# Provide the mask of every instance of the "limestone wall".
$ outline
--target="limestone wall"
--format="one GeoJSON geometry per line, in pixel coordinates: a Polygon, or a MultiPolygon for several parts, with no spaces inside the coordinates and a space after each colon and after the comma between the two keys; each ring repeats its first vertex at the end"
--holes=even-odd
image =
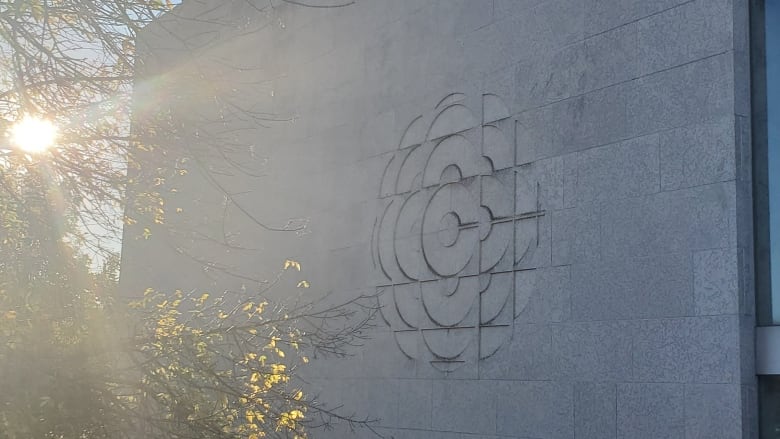
{"type": "MultiPolygon", "coordinates": [[[[232,261],[260,278],[270,276],[285,257],[301,260],[313,295],[331,291],[335,298],[378,293],[383,309],[375,332],[351,357],[317,361],[310,373],[312,391],[353,413],[378,418],[377,431],[395,438],[627,438],[753,438],[755,411],[752,360],[752,298],[749,171],[749,122],[746,61],[746,2],[738,0],[360,0],[339,8],[307,8],[279,2],[212,2],[193,2],[178,11],[227,17],[236,25],[208,36],[206,54],[219,56],[209,81],[222,84],[241,101],[282,121],[250,122],[234,135],[238,153],[260,176],[222,176],[223,184],[252,190],[236,199],[268,225],[305,224],[300,233],[273,233],[237,216],[228,226],[260,251],[232,261]]],[[[171,18],[147,30],[150,69],[163,76],[189,70],[187,55],[171,55],[159,43],[183,46],[168,34],[201,35],[199,24],[171,18]]],[[[134,263],[151,279],[184,286],[197,278],[158,273],[165,255],[134,263]]],[[[312,437],[351,437],[346,427],[312,437]]],[[[176,110],[184,121],[192,109],[189,102],[176,110]]],[[[371,437],[360,429],[352,437],[371,437]]],[[[198,215],[219,215],[205,208],[198,215]]]]}

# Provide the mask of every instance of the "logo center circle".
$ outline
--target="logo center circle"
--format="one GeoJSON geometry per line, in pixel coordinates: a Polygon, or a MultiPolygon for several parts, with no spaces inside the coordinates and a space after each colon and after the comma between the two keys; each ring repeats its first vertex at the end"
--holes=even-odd
{"type": "Polygon", "coordinates": [[[440,219],[440,228],[438,233],[438,237],[441,244],[446,247],[452,247],[456,242],[459,235],[460,220],[456,213],[452,212],[448,212],[440,219]]]}

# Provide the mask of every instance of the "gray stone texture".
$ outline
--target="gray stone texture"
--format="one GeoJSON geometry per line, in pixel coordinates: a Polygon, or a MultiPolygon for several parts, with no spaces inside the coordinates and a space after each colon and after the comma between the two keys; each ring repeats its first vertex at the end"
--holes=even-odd
{"type": "Polygon", "coordinates": [[[541,437],[553,439],[572,437],[574,404],[573,399],[573,386],[569,383],[544,381],[510,381],[501,384],[496,395],[497,407],[496,429],[499,435],[512,435],[520,437],[541,437]]]}
{"type": "MultiPolygon", "coordinates": [[[[364,343],[344,358],[316,358],[305,371],[313,393],[343,413],[378,419],[376,431],[392,438],[643,439],[754,438],[755,400],[753,361],[752,249],[746,9],[745,0],[359,0],[343,8],[306,8],[283,2],[262,10],[208,0],[179,8],[219,6],[208,14],[229,13],[247,23],[224,31],[214,51],[225,56],[202,61],[220,67],[209,80],[237,84],[235,93],[248,105],[283,121],[251,126],[236,137],[236,159],[259,170],[259,178],[219,177],[237,196],[245,210],[269,225],[306,224],[301,233],[271,234],[234,209],[225,222],[237,242],[253,244],[258,250],[247,257],[201,244],[193,249],[222,259],[259,279],[272,279],[285,257],[301,260],[312,297],[328,292],[333,302],[376,293],[383,307],[364,343]],[[459,147],[432,153],[448,135],[457,135],[459,147]],[[458,186],[433,203],[439,179],[458,186]],[[223,67],[231,65],[258,65],[239,73],[223,67]],[[459,112],[436,120],[450,105],[459,112]]],[[[245,282],[201,270],[188,261],[171,271],[172,252],[154,242],[126,243],[122,285],[142,290],[152,281],[171,288],[238,288],[245,282]]],[[[198,25],[168,17],[144,30],[142,45],[151,74],[171,74],[183,59],[168,31],[199,42],[198,25]]],[[[186,212],[197,211],[204,230],[218,231],[223,198],[195,174],[181,197],[186,212]]],[[[370,432],[338,424],[334,430],[313,432],[316,438],[370,438],[370,432]]],[[[196,111],[213,111],[207,100],[184,103],[177,113],[186,122],[196,111]]],[[[281,283],[278,294],[300,291],[281,283]]]]}
{"type": "Polygon", "coordinates": [[[739,437],[742,433],[740,424],[741,412],[741,386],[733,384],[687,384],[684,389],[685,395],[685,438],[722,439],[739,437]]]}
{"type": "Polygon", "coordinates": [[[689,253],[670,253],[655,256],[635,257],[593,263],[572,265],[572,317],[576,320],[614,320],[661,317],[677,317],[691,315],[694,309],[694,299],[691,281],[691,258],[689,253]]]}
{"type": "Polygon", "coordinates": [[[736,252],[729,250],[704,250],[693,254],[694,285],[695,307],[697,315],[735,314],[739,313],[738,269],[737,256],[736,252]]]}
{"type": "Polygon", "coordinates": [[[632,356],[634,379],[641,382],[716,383],[739,383],[740,363],[738,346],[739,332],[738,318],[734,315],[691,318],[661,319],[643,320],[636,322],[632,356]]]}
{"type": "Polygon", "coordinates": [[[617,438],[622,439],[685,439],[685,408],[684,385],[680,384],[662,383],[653,384],[641,383],[627,383],[617,385],[617,438]]]}
{"type": "Polygon", "coordinates": [[[575,430],[574,437],[581,439],[601,439],[616,438],[617,432],[617,384],[611,383],[577,382],[575,386],[575,430]]]}
{"type": "Polygon", "coordinates": [[[733,126],[728,119],[717,121],[678,128],[660,133],[661,190],[671,190],[731,180],[735,178],[735,157],[734,142],[735,136],[733,126]]]}

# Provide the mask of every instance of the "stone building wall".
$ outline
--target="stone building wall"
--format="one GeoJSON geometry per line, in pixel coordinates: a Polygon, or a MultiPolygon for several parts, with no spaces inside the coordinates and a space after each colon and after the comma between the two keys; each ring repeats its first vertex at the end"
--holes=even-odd
{"type": "MultiPolygon", "coordinates": [[[[746,1],[736,0],[358,0],[345,7],[313,8],[278,2],[192,2],[178,8],[176,13],[223,18],[235,26],[212,33],[191,20],[163,19],[144,34],[150,75],[177,76],[192,62],[182,48],[202,37],[201,52],[213,55],[210,81],[222,84],[259,112],[280,119],[243,127],[235,136],[260,176],[223,176],[224,184],[248,189],[240,203],[271,225],[305,224],[302,233],[272,233],[237,218],[229,227],[263,251],[234,262],[264,278],[288,256],[302,261],[313,294],[328,292],[339,298],[378,293],[382,316],[370,338],[348,358],[318,360],[309,372],[311,391],[359,415],[378,419],[376,431],[395,438],[682,439],[755,438],[751,216],[746,1]]],[[[156,257],[126,258],[124,276],[183,287],[203,280],[180,274],[197,269],[188,261],[174,273],[157,268],[172,256],[160,250],[156,257]]],[[[314,432],[313,437],[371,437],[368,431],[314,432]]],[[[175,110],[183,121],[193,111],[190,103],[175,110]]]]}

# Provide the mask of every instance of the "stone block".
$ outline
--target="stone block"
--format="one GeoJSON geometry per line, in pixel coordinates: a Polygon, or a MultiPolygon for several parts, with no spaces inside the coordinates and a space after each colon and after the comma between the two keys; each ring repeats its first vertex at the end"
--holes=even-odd
{"type": "Polygon", "coordinates": [[[552,369],[554,365],[551,347],[551,329],[549,325],[537,324],[524,324],[514,323],[513,336],[509,343],[500,349],[492,356],[481,361],[479,368],[479,379],[537,380],[550,380],[552,376],[552,369]]]}
{"type": "Polygon", "coordinates": [[[574,436],[578,439],[615,439],[617,432],[616,426],[617,414],[617,389],[616,384],[591,382],[576,382],[575,387],[575,411],[574,415],[575,423],[575,432],[574,436]]]}
{"type": "Polygon", "coordinates": [[[702,185],[735,179],[735,138],[733,118],[727,117],[711,122],[678,128],[660,133],[660,150],[661,184],[662,190],[669,190],[702,185]]]}
{"type": "Polygon", "coordinates": [[[466,76],[482,74],[507,66],[544,52],[553,52],[562,47],[582,39],[583,20],[584,16],[583,6],[581,2],[570,0],[553,0],[542,2],[536,7],[528,9],[526,13],[502,17],[490,24],[482,27],[471,33],[460,36],[458,42],[470,56],[465,69],[466,76]]]}
{"type": "Polygon", "coordinates": [[[727,53],[704,59],[640,78],[632,82],[626,109],[628,114],[626,121],[631,137],[673,128],[720,119],[733,113],[733,56],[727,53]]]}
{"type": "Polygon", "coordinates": [[[694,286],[695,310],[697,315],[739,314],[739,282],[738,275],[739,269],[736,250],[727,249],[702,250],[693,254],[694,286]]]}
{"type": "Polygon", "coordinates": [[[638,58],[642,74],[647,74],[725,52],[732,48],[732,0],[708,0],[687,2],[679,6],[645,18],[638,22],[638,58]]]}
{"type": "Polygon", "coordinates": [[[682,384],[668,384],[625,383],[617,385],[617,438],[622,439],[685,439],[685,415],[684,388],[682,384]]]}
{"type": "Polygon", "coordinates": [[[516,168],[516,213],[521,214],[562,208],[564,203],[564,158],[556,157],[536,161],[516,168]]]}
{"type": "Polygon", "coordinates": [[[420,361],[411,359],[403,353],[393,332],[385,330],[371,335],[371,343],[366,345],[360,352],[360,360],[356,362],[354,357],[347,357],[338,361],[338,366],[333,372],[340,375],[364,375],[368,377],[385,378],[413,378],[420,361]]]}
{"type": "Polygon", "coordinates": [[[439,20],[449,15],[454,15],[453,19],[454,29],[454,35],[458,35],[467,34],[489,24],[493,21],[493,11],[494,9],[493,0],[439,0],[433,9],[435,14],[432,21],[439,20]],[[457,11],[453,14],[452,10],[457,11]]]}
{"type": "Polygon", "coordinates": [[[686,0],[584,0],[584,8],[586,12],[585,21],[585,31],[586,35],[598,34],[610,29],[616,28],[638,20],[644,17],[649,16],[674,7],[680,4],[689,2],[686,0]]]}
{"type": "Polygon", "coordinates": [[[400,398],[398,380],[388,379],[366,379],[360,380],[356,383],[359,390],[359,397],[358,404],[355,408],[361,417],[376,419],[378,424],[384,426],[394,426],[399,424],[399,405],[400,398]]]}
{"type": "Polygon", "coordinates": [[[632,356],[632,336],[628,322],[604,322],[587,322],[555,325],[552,329],[552,349],[555,362],[555,371],[554,375],[557,380],[628,381],[632,376],[631,360],[632,356]]]}
{"type": "Polygon", "coordinates": [[[685,439],[727,439],[741,437],[742,429],[741,385],[735,384],[685,384],[685,439]]]}
{"type": "Polygon", "coordinates": [[[398,404],[398,420],[395,426],[403,428],[408,428],[427,429],[431,428],[432,390],[432,386],[431,381],[415,379],[413,380],[400,380],[397,382],[399,395],[398,404]]]}
{"type": "Polygon", "coordinates": [[[552,262],[553,266],[581,263],[594,263],[601,259],[601,244],[600,223],[601,215],[599,205],[551,211],[552,219],[552,262]]]}
{"type": "Polygon", "coordinates": [[[596,320],[686,316],[692,314],[694,304],[691,277],[691,264],[690,257],[686,252],[648,257],[619,259],[613,261],[571,265],[572,309],[572,320],[596,320]]]}
{"type": "Polygon", "coordinates": [[[577,154],[575,204],[584,204],[649,194],[659,192],[659,139],[657,135],[650,135],[630,140],[587,150],[577,154]]]}
{"type": "MultiPolygon", "coordinates": [[[[538,157],[545,155],[549,156],[553,155],[550,151],[561,149],[554,145],[562,143],[559,139],[561,135],[560,131],[547,129],[553,121],[553,111],[556,105],[552,105],[522,112],[515,117],[515,138],[516,154],[515,156],[517,165],[524,165],[532,163],[538,157]]],[[[515,105],[520,108],[527,104],[523,101],[518,101],[515,105]]]]}
{"type": "Polygon", "coordinates": [[[602,255],[605,259],[614,260],[646,255],[655,255],[736,246],[736,232],[734,219],[736,215],[735,196],[735,186],[733,182],[728,182],[616,201],[605,205],[602,215],[602,255]]]}
{"type": "Polygon", "coordinates": [[[585,70],[585,43],[579,42],[548,53],[543,53],[532,58],[523,60],[516,65],[515,73],[517,92],[515,98],[519,109],[528,109],[556,102],[583,93],[585,70]]]}
{"type": "Polygon", "coordinates": [[[517,271],[515,273],[515,318],[518,323],[545,323],[566,321],[570,315],[570,274],[569,267],[563,266],[517,271]]]}
{"type": "Polygon", "coordinates": [[[590,92],[567,101],[559,107],[554,122],[558,124],[553,126],[564,128],[564,135],[559,154],[583,150],[591,147],[609,144],[631,137],[630,126],[628,118],[633,82],[619,84],[590,92]]]}
{"type": "Polygon", "coordinates": [[[497,393],[497,431],[498,435],[511,436],[556,439],[572,438],[574,432],[573,419],[574,406],[573,401],[573,385],[569,383],[542,381],[510,381],[501,383],[497,393]]]}
{"type": "Polygon", "coordinates": [[[494,15],[496,20],[498,20],[514,15],[525,13],[533,7],[544,2],[544,0],[494,0],[494,15]]]}
{"type": "Polygon", "coordinates": [[[730,383],[737,383],[740,379],[739,336],[739,324],[737,316],[713,316],[657,320],[645,320],[637,322],[635,327],[633,364],[635,380],[646,382],[730,383]]]}
{"type": "Polygon", "coordinates": [[[639,77],[639,55],[637,51],[637,23],[628,24],[587,38],[583,42],[583,77],[580,84],[585,92],[590,91],[639,77]]]}
{"type": "Polygon", "coordinates": [[[488,381],[464,380],[437,380],[432,382],[432,426],[434,430],[483,434],[496,434],[496,416],[497,406],[502,404],[501,398],[496,396],[497,388],[496,382],[488,381]],[[479,407],[479,414],[475,413],[475,407],[479,407]]]}

